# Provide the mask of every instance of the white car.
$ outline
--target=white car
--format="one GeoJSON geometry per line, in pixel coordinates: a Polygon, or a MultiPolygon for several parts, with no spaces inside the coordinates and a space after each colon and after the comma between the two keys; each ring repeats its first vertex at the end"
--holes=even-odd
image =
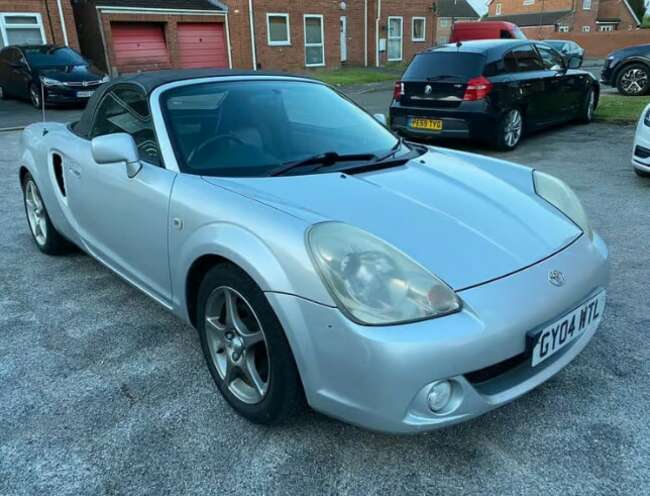
{"type": "Polygon", "coordinates": [[[632,164],[637,175],[644,177],[650,177],[650,104],[648,104],[643,111],[638,122],[635,135],[633,150],[632,164]]]}

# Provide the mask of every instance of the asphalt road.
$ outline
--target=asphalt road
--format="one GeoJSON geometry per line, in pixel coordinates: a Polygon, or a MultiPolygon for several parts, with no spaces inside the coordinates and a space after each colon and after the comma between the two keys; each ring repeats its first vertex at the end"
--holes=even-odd
{"type": "MultiPolygon", "coordinates": [[[[16,175],[19,133],[0,133],[0,405],[0,495],[276,494],[581,495],[650,495],[650,352],[648,347],[650,259],[650,181],[637,178],[628,164],[633,128],[596,124],[557,129],[526,140],[516,152],[502,156],[558,175],[579,192],[595,226],[610,244],[612,275],[606,319],[591,344],[569,367],[524,398],[468,423],[423,435],[400,437],[367,432],[309,411],[285,426],[266,428],[249,424],[234,413],[219,396],[203,362],[196,333],[86,255],[78,254],[55,259],[40,254],[29,236],[16,175]]],[[[374,110],[376,95],[354,97],[374,110]]]]}

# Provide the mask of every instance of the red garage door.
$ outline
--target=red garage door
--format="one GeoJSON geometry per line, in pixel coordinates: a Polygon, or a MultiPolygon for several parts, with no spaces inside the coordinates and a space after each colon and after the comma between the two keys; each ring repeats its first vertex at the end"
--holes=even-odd
{"type": "Polygon", "coordinates": [[[112,40],[113,50],[118,71],[127,72],[143,68],[150,68],[157,65],[168,66],[170,58],[165,41],[163,25],[152,23],[111,23],[112,40]]]}
{"type": "Polygon", "coordinates": [[[224,23],[180,23],[177,25],[178,33],[178,44],[180,59],[180,64],[182,68],[219,68],[228,67],[227,49],[224,26],[224,23]]]}

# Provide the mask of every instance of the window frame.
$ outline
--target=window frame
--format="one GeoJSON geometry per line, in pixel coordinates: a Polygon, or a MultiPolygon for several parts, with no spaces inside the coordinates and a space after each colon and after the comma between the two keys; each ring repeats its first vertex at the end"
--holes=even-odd
{"type": "Polygon", "coordinates": [[[551,70],[551,67],[547,68],[544,62],[544,57],[541,53],[545,50],[549,51],[552,54],[557,58],[558,66],[559,64],[562,69],[566,69],[566,65],[563,56],[560,51],[549,45],[544,45],[543,43],[534,44],[537,52],[542,61],[545,70],[551,70]]]}
{"type": "Polygon", "coordinates": [[[404,20],[403,16],[388,16],[387,20],[386,37],[386,54],[388,62],[399,62],[403,60],[404,56],[404,20]],[[390,58],[388,46],[391,40],[396,40],[399,39],[400,41],[400,58],[390,58]],[[390,38],[390,21],[396,19],[400,21],[400,37],[398,38],[390,38]]]}
{"type": "Polygon", "coordinates": [[[530,6],[535,4],[535,0],[523,0],[523,6],[530,6]]]}
{"type": "Polygon", "coordinates": [[[592,6],[592,0],[583,0],[582,3],[582,10],[591,10],[592,6]]]}
{"type": "Polygon", "coordinates": [[[281,13],[273,12],[266,14],[267,40],[268,46],[291,46],[290,14],[286,13],[281,13]],[[273,17],[280,17],[285,19],[286,25],[286,33],[287,37],[286,41],[272,41],[271,38],[270,19],[273,17]]]}
{"type": "Polygon", "coordinates": [[[495,16],[501,16],[502,8],[502,4],[500,3],[496,3],[495,6],[495,16]]]}
{"type": "Polygon", "coordinates": [[[581,31],[585,33],[587,33],[591,32],[591,26],[585,25],[586,26],[582,26],[581,31]]]}
{"type": "MultiPolygon", "coordinates": [[[[155,163],[143,158],[140,153],[140,148],[136,146],[138,149],[138,156],[140,161],[155,167],[166,168],[161,146],[156,130],[155,121],[150,102],[150,98],[142,88],[136,84],[124,83],[114,85],[104,93],[99,101],[93,111],[92,123],[89,128],[88,133],[84,138],[91,142],[94,137],[94,131],[97,121],[100,109],[104,103],[115,91],[128,90],[135,92],[141,95],[146,103],[151,121],[151,128],[153,135],[159,154],[159,163],[155,163]]],[[[116,133],[107,133],[111,135],[116,133]]],[[[125,133],[128,134],[133,138],[130,133],[125,133]]]]}
{"type": "Polygon", "coordinates": [[[5,12],[0,14],[0,39],[2,42],[4,47],[12,46],[9,42],[7,34],[7,30],[34,29],[39,29],[41,37],[41,44],[46,44],[47,40],[42,20],[42,15],[38,12],[5,12]],[[32,17],[36,19],[36,24],[7,24],[6,19],[12,17],[32,17]]]}
{"type": "Polygon", "coordinates": [[[564,33],[568,33],[569,31],[569,26],[567,25],[559,25],[558,28],[558,32],[564,33]]]}
{"type": "Polygon", "coordinates": [[[304,37],[303,42],[305,55],[304,59],[305,67],[323,67],[326,65],[325,52],[325,44],[324,21],[324,15],[320,14],[303,14],[303,29],[304,37]],[[307,42],[307,19],[320,19],[321,42],[317,44],[307,42]],[[313,48],[315,47],[321,47],[322,61],[323,62],[315,64],[307,64],[307,48],[313,48]]]}
{"type": "Polygon", "coordinates": [[[439,27],[442,27],[446,28],[450,27],[450,18],[446,17],[443,17],[439,18],[439,27]]]}
{"type": "Polygon", "coordinates": [[[614,26],[613,24],[602,24],[597,27],[599,28],[598,31],[601,32],[613,32],[615,31],[614,26]]]}
{"type": "Polygon", "coordinates": [[[423,16],[413,16],[411,19],[411,42],[426,42],[426,24],[427,18],[423,16]],[[416,21],[422,21],[423,24],[422,29],[422,38],[415,38],[415,27],[416,21]]]}

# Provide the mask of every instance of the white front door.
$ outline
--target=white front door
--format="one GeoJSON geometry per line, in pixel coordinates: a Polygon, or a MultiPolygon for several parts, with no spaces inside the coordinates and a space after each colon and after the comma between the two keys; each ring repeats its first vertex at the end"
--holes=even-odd
{"type": "Polygon", "coordinates": [[[348,57],[347,54],[347,16],[340,16],[340,42],[341,58],[341,62],[346,62],[348,57]]]}
{"type": "Polygon", "coordinates": [[[388,47],[387,51],[388,61],[401,61],[403,57],[403,17],[388,17],[388,47]]]}

